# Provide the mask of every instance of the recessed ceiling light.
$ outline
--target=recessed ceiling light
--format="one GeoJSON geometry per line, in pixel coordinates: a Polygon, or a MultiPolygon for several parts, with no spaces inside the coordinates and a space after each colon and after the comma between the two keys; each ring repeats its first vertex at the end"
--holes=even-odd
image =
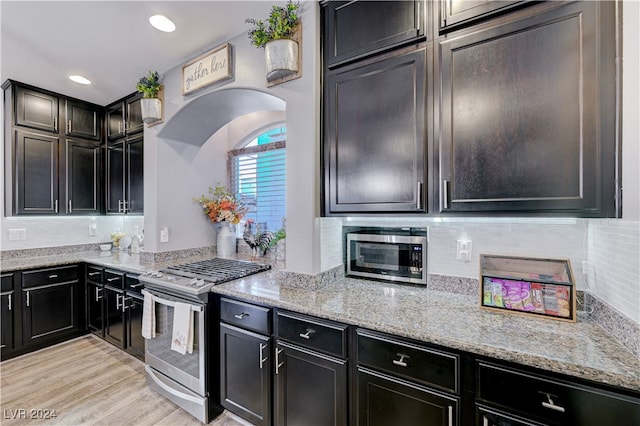
{"type": "Polygon", "coordinates": [[[72,75],[68,77],[70,78],[69,79],[79,84],[87,85],[91,84],[91,81],[82,76],[78,75],[72,75]]]}
{"type": "Polygon", "coordinates": [[[172,21],[166,17],[162,15],[154,15],[149,18],[150,24],[155,28],[161,31],[166,32],[171,32],[175,31],[176,27],[172,21]]]}

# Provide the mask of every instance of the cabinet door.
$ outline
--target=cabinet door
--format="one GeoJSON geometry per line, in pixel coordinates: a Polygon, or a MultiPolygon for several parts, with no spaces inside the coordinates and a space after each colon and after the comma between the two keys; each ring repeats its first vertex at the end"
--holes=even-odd
{"type": "Polygon", "coordinates": [[[104,336],[106,340],[121,348],[125,347],[125,319],[122,305],[123,307],[124,292],[121,290],[116,290],[105,286],[104,297],[104,336]]]}
{"type": "Polygon", "coordinates": [[[347,61],[360,58],[388,48],[412,41],[425,34],[426,1],[422,0],[415,1],[337,1],[329,2],[323,10],[324,16],[323,36],[326,64],[331,68],[347,61]]]}
{"type": "Polygon", "coordinates": [[[458,28],[460,26],[493,16],[497,14],[527,3],[527,0],[440,0],[440,29],[458,28]]]}
{"type": "Polygon", "coordinates": [[[86,297],[87,299],[87,326],[89,330],[100,337],[104,337],[103,318],[104,285],[88,281],[86,285],[87,289],[86,297]]]}
{"type": "Polygon", "coordinates": [[[325,169],[325,211],[331,213],[364,212],[415,212],[424,211],[425,147],[426,143],[425,120],[426,50],[414,50],[399,56],[389,57],[380,61],[327,74],[325,89],[325,139],[324,143],[325,169]]]}
{"type": "Polygon", "coordinates": [[[276,348],[275,370],[276,376],[276,424],[281,425],[329,426],[348,424],[347,398],[347,361],[307,350],[278,341],[276,348]]]}
{"type": "Polygon", "coordinates": [[[65,210],[67,214],[84,214],[95,215],[100,214],[102,194],[101,187],[102,178],[101,167],[102,150],[100,143],[83,140],[67,139],[65,151],[66,180],[65,184],[66,192],[66,201],[65,210]]]}
{"type": "Polygon", "coordinates": [[[113,143],[108,143],[106,153],[106,180],[107,184],[106,193],[106,207],[107,213],[124,213],[125,189],[125,181],[124,146],[125,144],[124,139],[113,143]]]}
{"type": "Polygon", "coordinates": [[[58,157],[59,139],[51,136],[20,131],[15,131],[16,152],[15,162],[14,207],[16,214],[58,214],[58,157]]]}
{"type": "Polygon", "coordinates": [[[359,367],[357,375],[358,403],[357,413],[359,426],[408,426],[439,425],[458,425],[458,399],[438,393],[417,385],[374,372],[374,371],[359,367]]]}
{"type": "Polygon", "coordinates": [[[126,190],[126,202],[125,207],[126,213],[131,213],[142,214],[144,211],[144,175],[143,170],[144,156],[143,152],[144,148],[143,137],[141,134],[131,139],[127,140],[126,147],[126,190]]]}
{"type": "Polygon", "coordinates": [[[228,410],[244,418],[255,425],[271,425],[271,377],[272,371],[271,346],[269,337],[258,334],[229,325],[220,323],[220,359],[221,379],[220,383],[221,399],[221,405],[228,410]]]}
{"type": "Polygon", "coordinates": [[[126,320],[126,351],[133,355],[139,359],[144,360],[145,354],[145,340],[142,336],[142,319],[144,300],[142,297],[127,293],[125,300],[126,320]]]}
{"type": "Polygon", "coordinates": [[[119,102],[108,107],[106,111],[106,122],[107,136],[108,140],[114,140],[123,137],[125,134],[125,117],[124,102],[119,102]]]}
{"type": "Polygon", "coordinates": [[[14,349],[14,323],[15,301],[14,290],[4,292],[0,293],[1,331],[0,351],[4,354],[14,349]]]}
{"type": "Polygon", "coordinates": [[[102,118],[102,110],[96,105],[68,99],[65,102],[65,135],[72,136],[95,140],[100,140],[101,136],[102,118]]]}
{"type": "Polygon", "coordinates": [[[129,135],[143,131],[143,121],[142,117],[141,104],[142,94],[138,94],[133,96],[126,100],[126,131],[128,135],[129,135]]]}
{"type": "Polygon", "coordinates": [[[15,125],[28,127],[54,133],[58,133],[58,116],[59,102],[58,97],[18,86],[16,86],[15,93],[15,125]]]}
{"type": "Polygon", "coordinates": [[[599,33],[599,16],[606,22],[614,22],[614,4],[610,2],[577,2],[561,5],[536,15],[443,41],[440,45],[441,67],[441,105],[440,212],[547,212],[570,213],[581,216],[612,217],[616,214],[615,152],[616,148],[615,119],[615,42],[599,33]]]}
{"type": "Polygon", "coordinates": [[[23,289],[23,344],[30,344],[51,339],[61,334],[69,333],[79,328],[79,318],[78,281],[64,282],[23,289]]]}

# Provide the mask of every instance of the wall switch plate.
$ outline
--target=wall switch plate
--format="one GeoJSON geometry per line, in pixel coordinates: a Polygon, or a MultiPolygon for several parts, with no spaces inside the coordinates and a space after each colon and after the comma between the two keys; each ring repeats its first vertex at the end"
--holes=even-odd
{"type": "Polygon", "coordinates": [[[97,234],[97,224],[94,223],[94,224],[89,225],[89,236],[96,236],[97,234]]]}
{"type": "Polygon", "coordinates": [[[165,243],[169,242],[169,234],[168,227],[165,226],[160,232],[160,241],[161,243],[165,243]]]}
{"type": "Polygon", "coordinates": [[[11,241],[21,241],[26,240],[26,231],[25,227],[20,229],[9,229],[8,232],[8,240],[11,241]]]}
{"type": "Polygon", "coordinates": [[[471,260],[472,246],[472,241],[468,240],[457,240],[456,259],[461,261],[468,262],[471,260]]]}

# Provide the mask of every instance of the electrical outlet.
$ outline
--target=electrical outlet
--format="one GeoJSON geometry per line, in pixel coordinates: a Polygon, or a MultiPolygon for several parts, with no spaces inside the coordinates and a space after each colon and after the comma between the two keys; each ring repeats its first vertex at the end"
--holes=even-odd
{"type": "Polygon", "coordinates": [[[93,223],[94,224],[89,225],[89,236],[96,236],[97,234],[97,224],[93,223]]]}
{"type": "Polygon", "coordinates": [[[20,229],[9,229],[8,232],[8,240],[11,241],[19,241],[26,240],[26,229],[22,228],[20,229]]]}
{"type": "Polygon", "coordinates": [[[168,227],[165,226],[160,232],[160,241],[161,243],[165,243],[169,242],[169,232],[168,227]]]}
{"type": "Polygon", "coordinates": [[[468,240],[457,240],[457,244],[456,259],[461,261],[468,262],[471,260],[472,246],[472,241],[468,240]]]}

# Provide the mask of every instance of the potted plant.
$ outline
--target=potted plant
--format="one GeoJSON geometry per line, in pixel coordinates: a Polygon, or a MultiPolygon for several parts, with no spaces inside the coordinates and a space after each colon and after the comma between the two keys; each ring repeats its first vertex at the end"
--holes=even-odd
{"type": "Polygon", "coordinates": [[[265,59],[267,74],[267,81],[272,81],[298,73],[299,65],[299,47],[297,42],[291,39],[300,23],[300,16],[301,8],[300,3],[289,0],[285,7],[273,6],[267,21],[249,18],[244,21],[253,25],[252,29],[247,32],[252,45],[265,49],[265,59]]]}
{"type": "Polygon", "coordinates": [[[161,87],[159,80],[159,75],[157,71],[153,72],[149,71],[148,75],[140,79],[135,88],[144,95],[141,101],[141,107],[143,122],[150,124],[162,120],[162,102],[158,97],[158,93],[161,87]]]}

